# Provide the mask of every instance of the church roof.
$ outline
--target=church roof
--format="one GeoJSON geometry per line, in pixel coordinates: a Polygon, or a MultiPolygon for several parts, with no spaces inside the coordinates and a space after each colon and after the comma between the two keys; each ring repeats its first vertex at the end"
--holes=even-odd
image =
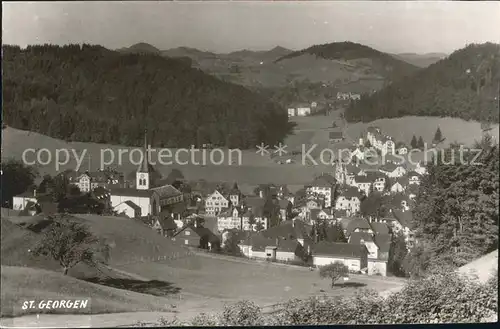
{"type": "Polygon", "coordinates": [[[111,190],[111,195],[118,196],[124,196],[137,197],[150,198],[153,193],[153,191],[149,190],[139,190],[131,188],[116,188],[111,190]]]}

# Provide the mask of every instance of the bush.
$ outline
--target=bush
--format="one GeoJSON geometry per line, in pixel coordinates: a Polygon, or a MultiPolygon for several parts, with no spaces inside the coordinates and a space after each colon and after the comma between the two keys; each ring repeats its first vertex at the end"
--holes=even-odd
{"type": "Polygon", "coordinates": [[[425,278],[416,280],[410,280],[401,291],[394,293],[385,299],[375,291],[364,289],[357,292],[352,296],[331,298],[313,297],[305,300],[293,299],[283,305],[281,309],[272,314],[263,314],[260,308],[252,302],[244,301],[225,307],[222,313],[213,315],[200,314],[189,324],[195,326],[221,326],[296,325],[353,324],[396,324],[461,323],[484,322],[496,321],[496,315],[498,311],[498,279],[496,275],[484,284],[480,284],[454,272],[435,273],[425,278]]]}

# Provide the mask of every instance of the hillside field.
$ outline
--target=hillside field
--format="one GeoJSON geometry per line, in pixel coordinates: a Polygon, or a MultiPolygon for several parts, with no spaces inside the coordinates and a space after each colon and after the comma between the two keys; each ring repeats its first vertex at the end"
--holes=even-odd
{"type": "MultiPolygon", "coordinates": [[[[254,150],[243,150],[241,158],[241,165],[235,162],[238,158],[237,153],[232,153],[233,163],[230,162],[227,150],[224,163],[220,165],[207,164],[203,166],[191,162],[185,165],[177,163],[163,166],[158,164],[154,167],[165,176],[174,168],[180,169],[188,180],[204,179],[215,182],[237,182],[246,192],[251,192],[256,185],[265,183],[286,184],[299,186],[309,182],[315,175],[325,172],[333,172],[333,167],[326,164],[313,165],[307,161],[306,166],[302,165],[302,153],[294,156],[288,155],[283,156],[283,161],[291,157],[296,163],[279,165],[275,161],[279,159],[256,154],[254,150]]],[[[430,143],[438,126],[445,138],[444,145],[455,142],[471,145],[483,135],[479,122],[454,118],[418,117],[404,117],[393,119],[381,119],[368,123],[357,123],[345,125],[345,131],[349,141],[357,140],[361,133],[365,132],[367,127],[374,125],[380,127],[384,133],[392,136],[397,140],[409,144],[413,135],[423,137],[424,141],[430,143]]],[[[79,157],[86,151],[81,170],[96,170],[99,166],[102,150],[110,148],[116,156],[111,165],[116,166],[127,174],[136,170],[137,166],[131,162],[126,152],[119,164],[118,149],[132,150],[132,147],[91,143],[67,142],[39,134],[7,127],[3,130],[2,159],[11,158],[21,160],[23,151],[28,148],[39,150],[46,147],[53,154],[59,149],[74,150],[79,157]]],[[[288,152],[297,151],[308,150],[312,144],[318,145],[312,155],[318,160],[319,151],[325,148],[337,149],[347,147],[349,143],[341,143],[334,145],[328,144],[328,133],[334,120],[340,129],[344,125],[339,119],[339,113],[335,112],[327,116],[296,117],[291,120],[297,124],[294,134],[288,136],[284,143],[288,152]]],[[[52,175],[56,174],[55,160],[47,165],[37,165],[41,175],[47,173],[52,175]]],[[[68,164],[61,166],[59,170],[76,169],[76,160],[72,155],[68,164]]],[[[498,140],[500,126],[494,125],[490,133],[498,140]]],[[[188,153],[179,153],[179,162],[190,161],[188,153]]],[[[103,160],[107,161],[111,160],[109,152],[104,154],[103,160]]],[[[140,156],[136,155],[131,160],[137,163],[140,156]]],[[[33,162],[34,156],[29,153],[28,160],[33,162]]],[[[177,149],[171,149],[172,153],[177,149]]]]}

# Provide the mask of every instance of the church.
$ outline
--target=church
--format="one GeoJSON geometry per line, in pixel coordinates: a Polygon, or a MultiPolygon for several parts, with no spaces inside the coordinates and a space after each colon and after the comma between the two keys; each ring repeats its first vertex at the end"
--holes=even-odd
{"type": "Polygon", "coordinates": [[[134,218],[150,216],[158,216],[165,207],[178,203],[183,202],[183,194],[173,186],[168,184],[157,187],[153,187],[154,169],[149,163],[147,153],[147,141],[145,135],[144,146],[144,155],[142,161],[135,174],[135,188],[113,188],[110,192],[110,200],[113,210],[119,213],[123,213],[129,217],[134,218]]]}

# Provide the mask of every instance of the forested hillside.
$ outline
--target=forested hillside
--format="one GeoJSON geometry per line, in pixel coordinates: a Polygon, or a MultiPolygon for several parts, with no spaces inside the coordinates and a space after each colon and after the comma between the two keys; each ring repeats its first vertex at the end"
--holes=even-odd
{"type": "Polygon", "coordinates": [[[245,148],[252,147],[263,142],[272,145],[282,140],[291,129],[286,112],[263,97],[251,92],[243,87],[221,81],[189,66],[184,61],[165,58],[151,54],[123,54],[93,45],[69,45],[65,46],[42,45],[23,48],[12,46],[3,46],[3,87],[4,122],[13,127],[37,132],[65,140],[134,145],[142,144],[144,129],[148,129],[149,137],[155,146],[174,147],[183,147],[205,143],[245,148]]]}
{"type": "Polygon", "coordinates": [[[447,150],[445,157],[440,156],[435,163],[429,166],[429,175],[425,176],[420,187],[415,208],[413,212],[416,228],[418,244],[411,252],[409,256],[409,271],[415,274],[425,271],[431,267],[442,267],[446,265],[458,267],[468,263],[498,248],[499,203],[499,155],[498,144],[493,141],[487,134],[483,141],[474,146],[477,149],[482,149],[481,155],[475,160],[476,152],[465,154],[461,162],[458,145],[447,150]],[[453,152],[456,161],[451,161],[453,152]]]}
{"type": "Polygon", "coordinates": [[[305,49],[288,54],[275,61],[279,62],[306,54],[314,55],[323,59],[349,61],[358,64],[363,64],[367,66],[367,70],[364,74],[377,73],[391,82],[412,74],[419,70],[417,67],[394,57],[390,55],[361,44],[350,42],[337,42],[319,45],[315,45],[305,49]]]}
{"type": "Polygon", "coordinates": [[[470,45],[453,53],[448,57],[418,72],[414,75],[388,86],[373,95],[364,97],[347,109],[345,116],[347,120],[353,122],[360,121],[367,122],[382,118],[402,117],[408,115],[449,117],[456,117],[468,120],[472,119],[482,121],[498,122],[499,118],[498,103],[498,84],[500,80],[500,45],[489,43],[477,45],[470,45]]]}

